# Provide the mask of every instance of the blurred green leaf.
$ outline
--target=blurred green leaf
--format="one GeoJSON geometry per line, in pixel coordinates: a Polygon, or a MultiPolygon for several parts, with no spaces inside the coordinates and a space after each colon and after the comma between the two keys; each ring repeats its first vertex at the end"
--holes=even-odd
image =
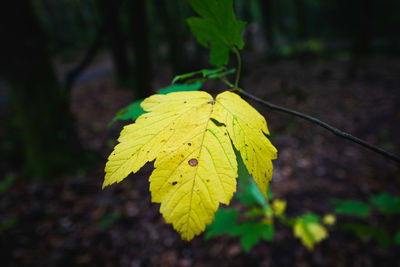
{"type": "Polygon", "coordinates": [[[17,218],[15,217],[10,217],[5,219],[0,222],[0,233],[7,230],[12,228],[16,225],[17,221],[17,218]]]}
{"type": "Polygon", "coordinates": [[[370,197],[370,202],[375,206],[378,211],[384,214],[399,214],[400,212],[400,197],[391,195],[385,192],[378,195],[374,195],[370,197]]]}
{"type": "Polygon", "coordinates": [[[10,173],[5,176],[5,178],[1,181],[0,182],[0,195],[2,195],[7,192],[12,185],[16,179],[16,178],[15,174],[11,173],[10,173]]]}
{"type": "Polygon", "coordinates": [[[193,17],[186,19],[192,32],[196,37],[198,42],[202,45],[210,49],[210,63],[218,67],[228,64],[229,58],[229,53],[235,46],[240,49],[245,45],[241,35],[246,23],[236,19],[233,8],[233,0],[221,0],[217,1],[213,0],[189,0],[190,4],[199,17],[193,17]]]}
{"type": "Polygon", "coordinates": [[[395,236],[395,238],[394,241],[395,239],[395,244],[400,245],[400,231],[398,231],[395,236]]]}
{"type": "Polygon", "coordinates": [[[274,229],[272,224],[268,224],[255,222],[247,222],[240,225],[240,229],[239,231],[241,235],[240,240],[240,242],[243,248],[246,252],[249,252],[253,246],[259,242],[261,240],[272,241],[274,237],[274,229]]]}
{"type": "Polygon", "coordinates": [[[319,223],[319,218],[317,215],[310,213],[304,215],[297,218],[294,225],[294,235],[299,238],[306,247],[311,250],[314,248],[314,245],[320,242],[328,237],[328,234],[324,226],[319,223]]]}
{"type": "Polygon", "coordinates": [[[325,225],[332,226],[336,223],[336,219],[335,215],[331,214],[326,214],[323,218],[322,220],[325,225]]]}
{"type": "Polygon", "coordinates": [[[195,91],[199,90],[202,86],[202,83],[200,82],[195,82],[197,83],[185,84],[174,84],[164,88],[161,89],[156,93],[161,94],[166,94],[174,92],[191,91],[195,91]]]}
{"type": "Polygon", "coordinates": [[[266,200],[265,200],[264,196],[259,189],[252,176],[248,172],[239,153],[235,150],[236,155],[238,164],[238,175],[239,185],[242,191],[237,194],[238,199],[242,202],[243,205],[248,206],[253,206],[258,204],[263,207],[267,206],[266,200]]]}
{"type": "Polygon", "coordinates": [[[238,211],[234,209],[223,209],[221,208],[215,213],[215,217],[213,221],[207,228],[207,232],[205,236],[206,240],[214,236],[216,236],[224,234],[228,234],[232,236],[234,236],[238,234],[238,227],[239,225],[237,223],[238,211]]]}
{"type": "Polygon", "coordinates": [[[118,213],[114,212],[114,213],[104,215],[100,220],[99,222],[100,226],[104,229],[108,229],[110,226],[121,218],[121,215],[118,213]]]}
{"type": "MultiPolygon", "coordinates": [[[[140,105],[141,104],[143,100],[138,100],[123,108],[116,113],[116,115],[109,124],[109,126],[114,122],[117,120],[135,120],[141,115],[145,113],[145,112],[140,105]]],[[[195,91],[200,89],[203,83],[199,82],[195,82],[197,83],[189,84],[179,84],[171,85],[162,89],[158,90],[158,94],[167,94],[172,92],[189,91],[195,91]]]]}
{"type": "Polygon", "coordinates": [[[353,200],[332,199],[331,199],[330,203],[335,206],[334,211],[334,212],[338,214],[342,214],[356,216],[363,218],[367,217],[370,213],[370,206],[362,202],[353,200]]]}
{"type": "Polygon", "coordinates": [[[370,239],[373,239],[377,241],[379,246],[384,249],[388,249],[390,246],[391,241],[388,233],[385,229],[365,224],[357,223],[343,223],[340,228],[343,230],[352,232],[360,238],[364,239],[366,238],[370,239]]]}

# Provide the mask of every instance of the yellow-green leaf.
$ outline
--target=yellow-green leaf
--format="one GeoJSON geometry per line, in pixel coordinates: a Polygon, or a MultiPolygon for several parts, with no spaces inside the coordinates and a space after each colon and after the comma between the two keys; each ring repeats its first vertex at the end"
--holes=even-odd
{"type": "MultiPolygon", "coordinates": [[[[220,120],[222,113],[227,111],[221,108],[222,103],[215,101],[207,92],[178,92],[165,95],[154,95],[144,100],[140,106],[147,112],[139,117],[136,122],[125,127],[121,132],[119,143],[109,157],[105,170],[106,174],[103,187],[122,181],[128,175],[137,171],[147,162],[155,160],[153,172],[150,177],[150,189],[153,202],[161,203],[160,211],[168,223],[172,223],[183,239],[188,241],[205,230],[205,225],[211,223],[220,203],[228,205],[236,189],[237,165],[236,157],[230,139],[235,132],[230,132],[224,121],[220,120]]],[[[267,131],[266,126],[260,129],[262,136],[256,135],[256,127],[263,127],[263,124],[251,123],[242,127],[253,127],[247,132],[240,133],[249,144],[249,148],[256,148],[255,145],[262,145],[261,151],[265,152],[265,146],[260,143],[267,140],[261,130],[267,131]],[[250,137],[245,136],[250,133],[250,137]]],[[[262,118],[256,111],[252,110],[249,115],[253,117],[257,114],[262,118]]],[[[249,105],[242,100],[235,105],[249,105]]],[[[272,166],[265,172],[272,172],[272,166]]],[[[242,112],[248,112],[245,107],[242,112]]],[[[243,142],[239,138],[236,142],[243,142]]],[[[269,163],[271,157],[267,156],[269,163]]],[[[269,181],[267,177],[265,184],[269,181]]]]}
{"type": "Polygon", "coordinates": [[[315,244],[320,242],[328,237],[328,234],[325,228],[318,221],[318,217],[311,215],[306,215],[296,220],[294,227],[294,235],[299,238],[300,238],[302,242],[309,250],[313,250],[315,244]]]}
{"type": "Polygon", "coordinates": [[[253,177],[264,197],[267,198],[266,194],[269,182],[271,180],[273,167],[271,160],[276,159],[277,155],[277,151],[264,134],[269,134],[266,122],[263,116],[259,113],[238,95],[231,92],[225,92],[217,95],[213,116],[218,122],[225,124],[230,137],[235,147],[240,153],[246,168],[253,177]]]}

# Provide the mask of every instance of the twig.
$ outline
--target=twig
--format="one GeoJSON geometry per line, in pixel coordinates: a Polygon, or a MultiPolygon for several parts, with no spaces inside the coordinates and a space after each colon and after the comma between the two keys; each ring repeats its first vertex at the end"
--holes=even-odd
{"type": "Polygon", "coordinates": [[[264,100],[252,95],[249,93],[239,88],[238,93],[258,102],[273,110],[274,110],[286,113],[302,118],[318,125],[330,131],[334,134],[341,137],[349,140],[367,148],[388,158],[400,164],[400,157],[381,148],[371,144],[348,133],[342,131],[318,119],[303,113],[290,109],[276,105],[264,100]]]}

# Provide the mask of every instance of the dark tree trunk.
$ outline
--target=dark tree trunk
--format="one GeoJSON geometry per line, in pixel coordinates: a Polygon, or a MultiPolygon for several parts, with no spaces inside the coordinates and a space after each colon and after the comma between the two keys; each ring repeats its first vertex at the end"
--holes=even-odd
{"type": "Polygon", "coordinates": [[[296,38],[300,40],[303,40],[308,37],[308,34],[306,22],[306,16],[305,12],[306,12],[305,4],[303,0],[294,0],[294,6],[297,25],[296,34],[297,35],[296,38]]]}
{"type": "Polygon", "coordinates": [[[139,99],[147,97],[151,94],[151,62],[148,39],[148,31],[146,11],[146,0],[139,0],[135,1],[129,1],[130,4],[129,7],[131,18],[131,23],[133,42],[133,50],[134,60],[133,65],[134,79],[135,79],[134,83],[135,87],[134,89],[135,97],[139,99]]]}
{"type": "Polygon", "coordinates": [[[130,86],[131,74],[127,54],[126,41],[123,34],[121,30],[121,26],[118,19],[121,4],[121,0],[98,0],[98,3],[101,15],[102,26],[106,33],[106,38],[110,49],[120,85],[125,86],[130,86]]]}
{"type": "Polygon", "coordinates": [[[353,47],[354,56],[359,57],[366,54],[370,51],[371,40],[372,28],[371,22],[373,21],[372,6],[373,3],[372,0],[356,0],[353,6],[353,11],[352,13],[354,17],[353,27],[354,37],[355,37],[353,47]]]}
{"type": "Polygon", "coordinates": [[[263,25],[265,33],[266,38],[269,48],[271,48],[275,46],[275,37],[273,32],[272,15],[272,9],[271,0],[261,0],[259,2],[261,6],[263,17],[263,25]]]}
{"type": "Polygon", "coordinates": [[[167,2],[167,0],[157,0],[154,4],[160,16],[163,25],[165,30],[165,37],[168,43],[168,59],[173,69],[175,75],[183,73],[182,60],[181,62],[183,48],[182,45],[182,39],[178,31],[178,28],[176,16],[172,14],[170,6],[172,5],[172,9],[176,11],[178,8],[176,2],[167,2]]]}
{"type": "Polygon", "coordinates": [[[47,48],[46,38],[35,17],[34,11],[29,1],[4,1],[0,12],[2,33],[2,40],[0,46],[0,56],[1,60],[0,71],[9,84],[15,120],[18,130],[18,138],[23,148],[24,164],[25,171],[30,177],[45,178],[54,177],[55,174],[71,169],[82,155],[77,136],[74,130],[73,117],[69,109],[69,97],[67,92],[60,87],[52,67],[47,48]]]}

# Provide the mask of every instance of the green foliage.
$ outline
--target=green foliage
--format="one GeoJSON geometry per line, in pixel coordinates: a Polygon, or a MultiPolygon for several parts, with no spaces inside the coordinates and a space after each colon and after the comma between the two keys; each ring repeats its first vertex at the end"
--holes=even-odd
{"type": "Polygon", "coordinates": [[[272,224],[255,222],[247,222],[242,224],[239,228],[239,232],[241,236],[240,239],[240,243],[243,248],[246,252],[249,252],[253,246],[262,240],[268,241],[272,241],[274,237],[275,232],[272,224]]]}
{"type": "Polygon", "coordinates": [[[241,223],[237,221],[238,211],[234,209],[230,210],[226,209],[219,209],[215,215],[215,219],[209,227],[208,225],[208,230],[206,234],[206,239],[216,236],[220,235],[225,234],[236,237],[240,237],[240,243],[243,248],[246,252],[249,252],[253,246],[262,240],[272,241],[274,236],[274,230],[273,225],[268,223],[262,222],[245,222],[241,223]]]}
{"type": "MultiPolygon", "coordinates": [[[[110,123],[110,125],[114,122],[118,120],[135,120],[141,115],[145,113],[145,112],[140,105],[141,104],[143,100],[139,100],[132,103],[118,111],[115,116],[110,123]]],[[[156,93],[161,94],[167,94],[172,92],[189,91],[194,91],[198,90],[202,87],[202,83],[200,82],[195,82],[197,83],[187,84],[174,84],[164,88],[161,89],[156,93]]]]}
{"type": "Polygon", "coordinates": [[[390,247],[391,241],[389,234],[385,229],[375,226],[359,223],[343,223],[340,228],[343,230],[352,232],[357,236],[362,239],[372,239],[376,240],[380,247],[384,249],[388,249],[390,247]]]}
{"type": "Polygon", "coordinates": [[[17,218],[15,217],[10,217],[5,219],[0,222],[0,233],[7,230],[12,228],[16,225],[17,221],[17,218]]]}
{"type": "Polygon", "coordinates": [[[0,181],[0,195],[2,195],[7,192],[12,185],[16,179],[16,176],[12,173],[8,173],[4,179],[5,180],[0,181]]]}
{"type": "Polygon", "coordinates": [[[398,231],[395,236],[395,244],[400,245],[400,231],[398,231]]]}
{"type": "Polygon", "coordinates": [[[192,32],[196,37],[198,42],[202,45],[210,48],[210,63],[218,67],[228,64],[229,58],[229,52],[236,47],[239,49],[243,49],[244,43],[241,34],[246,24],[247,23],[237,20],[234,13],[232,0],[221,0],[217,1],[213,0],[189,0],[190,4],[199,17],[192,17],[187,20],[192,32]]]}
{"type": "MultiPolygon", "coordinates": [[[[240,193],[237,194],[238,199],[246,206],[250,207],[252,206],[259,205],[266,208],[266,200],[264,196],[259,189],[253,178],[249,173],[247,169],[239,152],[235,150],[238,166],[238,174],[239,186],[241,189],[240,193]]],[[[270,194],[268,192],[268,197],[270,194]]]]}
{"type": "Polygon", "coordinates": [[[232,236],[236,236],[237,234],[236,230],[237,228],[237,223],[238,211],[234,209],[219,209],[215,214],[215,218],[213,222],[208,228],[208,230],[205,236],[207,240],[208,239],[214,236],[216,236],[224,234],[228,234],[232,236]]]}
{"type": "Polygon", "coordinates": [[[359,201],[352,200],[332,199],[330,203],[335,206],[334,211],[334,212],[338,214],[342,214],[356,216],[363,218],[367,217],[370,213],[370,209],[369,205],[359,201]]]}
{"type": "Polygon", "coordinates": [[[100,225],[103,229],[107,229],[111,227],[110,226],[121,218],[121,215],[119,213],[115,212],[110,214],[106,214],[100,219],[99,223],[100,225]]]}
{"type": "Polygon", "coordinates": [[[370,202],[374,205],[377,210],[383,214],[399,214],[400,212],[400,197],[394,196],[384,192],[378,195],[374,195],[370,197],[370,202]]]}

